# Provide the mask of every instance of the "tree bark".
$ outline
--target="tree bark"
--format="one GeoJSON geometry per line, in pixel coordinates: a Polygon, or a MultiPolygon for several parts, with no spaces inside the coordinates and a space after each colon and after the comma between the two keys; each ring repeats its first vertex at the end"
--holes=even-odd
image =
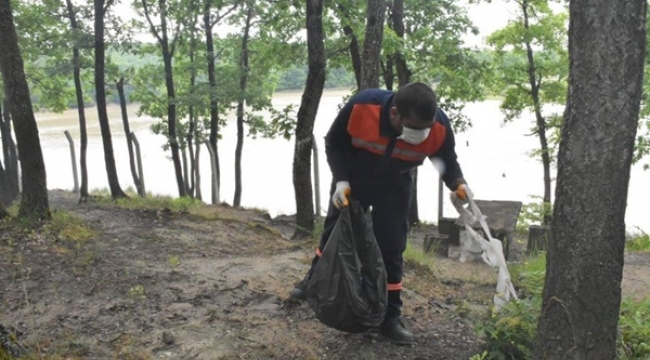
{"type": "Polygon", "coordinates": [[[325,57],[323,22],[323,0],[307,0],[306,23],[308,46],[308,74],[297,117],[293,167],[293,179],[297,213],[296,217],[297,227],[294,238],[302,237],[311,233],[314,228],[314,210],[311,168],[311,159],[313,144],[313,132],[314,124],[324,87],[326,62],[325,57]]]}
{"type": "Polygon", "coordinates": [[[95,78],[96,100],[99,121],[102,135],[105,163],[110,191],[113,199],[122,198],[127,197],[121,188],[119,182],[116,167],[113,148],[112,139],[106,105],[105,82],[105,54],[104,31],[104,17],[106,9],[104,0],[95,0],[94,4],[95,16],[95,78]]]}
{"type": "Polygon", "coordinates": [[[8,100],[5,97],[5,106],[0,108],[0,135],[2,138],[2,143],[4,162],[5,166],[2,172],[2,182],[0,182],[0,199],[6,204],[11,204],[20,194],[18,183],[19,179],[18,174],[18,162],[15,144],[12,137],[11,116],[9,112],[8,100]]]}
{"type": "Polygon", "coordinates": [[[249,59],[248,48],[249,34],[253,13],[253,8],[249,3],[248,7],[246,21],[242,41],[240,65],[240,99],[237,108],[237,141],[235,153],[235,190],[233,206],[238,207],[241,205],[242,181],[241,168],[241,160],[243,148],[244,138],[245,95],[247,86],[249,67],[249,59]]]}
{"type": "Polygon", "coordinates": [[[617,326],[620,308],[625,239],[625,215],[631,164],[637,127],[642,90],[643,68],[646,44],[646,22],[647,0],[590,0],[570,2],[569,49],[570,59],[569,80],[570,90],[558,155],[558,173],[553,221],[547,256],[547,270],[543,299],[543,305],[536,338],[535,359],[566,359],[595,360],[616,358],[617,326]]]}
{"type": "Polygon", "coordinates": [[[379,87],[380,62],[380,58],[383,36],[384,22],[386,10],[385,0],[367,0],[367,16],[364,45],[362,68],[362,74],[360,90],[379,87]]]}
{"type": "MultiPolygon", "coordinates": [[[[212,185],[212,189],[219,189],[220,175],[220,170],[218,150],[219,119],[218,104],[218,99],[216,94],[215,57],[212,31],[213,27],[210,16],[211,6],[212,0],[204,0],[204,12],[203,16],[205,33],[207,56],[207,62],[208,80],[210,88],[210,126],[209,145],[212,149],[211,153],[214,153],[214,160],[216,163],[215,171],[217,172],[213,176],[217,183],[212,185]]],[[[217,204],[219,200],[219,195],[216,191],[212,191],[212,203],[217,204]]]]}
{"type": "Polygon", "coordinates": [[[22,192],[19,216],[40,220],[46,220],[51,218],[48,196],[46,174],[37,126],[33,111],[27,82],[25,77],[24,66],[9,0],[0,0],[0,54],[0,69],[3,80],[5,94],[11,105],[10,111],[15,130],[22,175],[22,192]]]}
{"type": "MultiPolygon", "coordinates": [[[[80,170],[81,174],[80,197],[80,201],[85,201],[88,197],[88,182],[87,159],[87,133],[85,111],[85,105],[83,97],[83,91],[81,77],[81,63],[79,46],[75,43],[73,46],[73,73],[79,120],[80,136],[80,170]]],[[[66,0],[66,3],[71,29],[78,32],[79,28],[76,18],[76,14],[71,0],[66,0]]]]}
{"type": "Polygon", "coordinates": [[[127,105],[124,90],[124,78],[122,77],[116,82],[116,86],[118,93],[124,130],[126,135],[128,154],[129,152],[130,169],[135,186],[139,196],[145,197],[144,189],[136,167],[136,161],[133,146],[133,142],[131,135],[130,125],[128,117],[127,105]]]}
{"type": "MultiPolygon", "coordinates": [[[[543,203],[551,205],[551,186],[550,163],[550,158],[548,146],[548,141],[546,135],[546,120],[542,114],[539,93],[541,78],[537,73],[534,55],[530,41],[525,42],[527,55],[529,84],[531,87],[531,92],[536,120],[537,130],[540,142],[544,181],[544,186],[543,203]]],[[[530,30],[529,19],[529,0],[523,0],[520,4],[523,13],[524,23],[524,28],[530,30]]],[[[544,213],[543,220],[544,225],[549,224],[550,220],[548,214],[544,213]]]]}

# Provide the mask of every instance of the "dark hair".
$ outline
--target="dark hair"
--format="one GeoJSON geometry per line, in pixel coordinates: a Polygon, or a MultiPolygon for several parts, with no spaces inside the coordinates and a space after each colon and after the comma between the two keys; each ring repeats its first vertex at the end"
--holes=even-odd
{"type": "Polygon", "coordinates": [[[412,82],[400,87],[396,93],[393,101],[398,113],[404,117],[411,118],[415,117],[420,120],[425,122],[429,122],[433,121],[437,111],[437,103],[436,94],[430,86],[420,82],[412,82]]]}

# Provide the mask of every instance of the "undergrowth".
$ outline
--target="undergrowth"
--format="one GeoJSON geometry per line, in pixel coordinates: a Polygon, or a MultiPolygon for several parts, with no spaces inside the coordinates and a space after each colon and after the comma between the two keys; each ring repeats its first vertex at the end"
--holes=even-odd
{"type": "MultiPolygon", "coordinates": [[[[474,355],[473,359],[518,360],[525,360],[532,359],[536,331],[541,309],[546,263],[543,253],[520,264],[514,264],[510,266],[511,279],[521,295],[520,300],[510,302],[498,312],[491,311],[478,322],[477,327],[479,334],[485,342],[485,351],[481,354],[474,355]]],[[[650,324],[647,320],[650,316],[650,299],[639,302],[624,298],[621,305],[617,343],[617,355],[620,360],[635,360],[650,359],[650,324]]]]}

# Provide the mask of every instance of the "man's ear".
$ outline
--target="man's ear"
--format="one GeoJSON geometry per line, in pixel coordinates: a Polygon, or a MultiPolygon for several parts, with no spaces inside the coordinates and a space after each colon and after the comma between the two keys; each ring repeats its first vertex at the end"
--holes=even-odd
{"type": "Polygon", "coordinates": [[[389,110],[390,117],[392,118],[396,118],[400,115],[399,114],[396,107],[394,106],[392,106],[389,110]]]}

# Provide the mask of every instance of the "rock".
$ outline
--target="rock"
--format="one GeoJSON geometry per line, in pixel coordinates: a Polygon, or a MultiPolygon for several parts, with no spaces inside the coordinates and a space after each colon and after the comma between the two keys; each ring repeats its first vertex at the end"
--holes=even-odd
{"type": "Polygon", "coordinates": [[[173,345],[175,342],[175,338],[168,332],[164,331],[162,334],[162,340],[165,345],[173,345]]]}

